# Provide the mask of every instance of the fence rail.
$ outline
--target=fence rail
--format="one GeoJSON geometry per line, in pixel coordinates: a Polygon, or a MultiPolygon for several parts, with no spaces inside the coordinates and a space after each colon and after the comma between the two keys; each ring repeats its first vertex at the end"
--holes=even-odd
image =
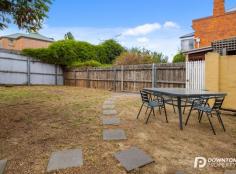
{"type": "Polygon", "coordinates": [[[64,77],[65,85],[92,88],[98,88],[117,91],[137,91],[145,87],[185,87],[185,83],[186,79],[185,78],[186,74],[185,69],[185,63],[177,63],[175,64],[159,64],[137,65],[119,66],[108,68],[100,68],[78,69],[67,69],[64,73],[64,77]]]}
{"type": "Polygon", "coordinates": [[[56,65],[44,63],[40,62],[41,61],[34,60],[28,57],[22,56],[18,54],[13,53],[9,53],[5,51],[0,51],[0,85],[9,85],[7,84],[14,85],[63,85],[64,82],[63,77],[63,71],[61,67],[56,65]]]}

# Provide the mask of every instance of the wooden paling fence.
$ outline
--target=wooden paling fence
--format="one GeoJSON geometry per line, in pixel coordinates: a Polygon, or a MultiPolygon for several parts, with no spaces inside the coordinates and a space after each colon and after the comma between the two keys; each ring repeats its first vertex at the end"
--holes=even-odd
{"type": "Polygon", "coordinates": [[[173,64],[169,63],[170,64],[156,64],[138,65],[116,66],[108,68],[99,68],[77,69],[69,69],[65,70],[64,75],[64,85],[92,88],[97,88],[110,90],[117,91],[125,91],[134,92],[146,87],[181,87],[181,88],[185,87],[186,75],[185,63],[177,63],[173,64]]]}

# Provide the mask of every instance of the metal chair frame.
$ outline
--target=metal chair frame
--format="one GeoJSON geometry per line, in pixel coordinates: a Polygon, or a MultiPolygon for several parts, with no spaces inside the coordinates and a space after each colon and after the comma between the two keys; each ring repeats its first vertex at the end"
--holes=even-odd
{"type": "Polygon", "coordinates": [[[159,107],[159,113],[160,112],[161,112],[160,110],[163,109],[164,109],[164,110],[166,121],[168,124],[168,120],[166,110],[164,99],[163,97],[159,96],[158,95],[156,99],[154,99],[152,98],[152,94],[144,90],[142,90],[140,91],[142,102],[141,108],[140,108],[138,113],[137,118],[138,119],[142,110],[143,106],[146,106],[147,108],[145,113],[147,113],[147,112],[149,108],[151,109],[148,115],[146,122],[147,125],[148,122],[151,114],[152,112],[154,116],[156,116],[155,113],[154,109],[155,107],[159,107]]]}
{"type": "Polygon", "coordinates": [[[191,114],[192,110],[197,110],[198,112],[198,119],[200,124],[202,119],[203,113],[205,113],[209,121],[211,127],[214,134],[215,135],[216,135],[215,130],[211,121],[210,116],[212,117],[215,112],[218,119],[218,120],[222,127],[225,132],[226,130],[224,124],[221,117],[221,113],[220,111],[225,98],[225,96],[215,96],[211,97],[206,97],[193,100],[192,105],[185,123],[185,127],[187,125],[189,118],[191,114]],[[215,100],[213,105],[211,108],[210,105],[208,103],[209,99],[213,99],[215,100]]]}

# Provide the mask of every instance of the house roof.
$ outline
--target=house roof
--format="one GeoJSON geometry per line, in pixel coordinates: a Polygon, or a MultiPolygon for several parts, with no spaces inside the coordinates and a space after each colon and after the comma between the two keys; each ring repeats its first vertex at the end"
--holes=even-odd
{"type": "Polygon", "coordinates": [[[227,12],[231,12],[236,11],[236,7],[230,9],[228,9],[227,12]]]}
{"type": "Polygon", "coordinates": [[[180,39],[192,37],[194,37],[194,32],[187,34],[180,37],[180,39]]]}
{"type": "Polygon", "coordinates": [[[202,52],[212,51],[213,50],[212,46],[210,46],[208,47],[197,48],[190,50],[182,52],[185,54],[190,54],[202,52]]]}
{"type": "Polygon", "coordinates": [[[35,39],[41,40],[45,41],[52,42],[55,40],[51,38],[49,38],[38,33],[34,33],[24,34],[20,33],[16,33],[14,34],[9,35],[1,36],[1,38],[8,38],[17,39],[21,37],[23,37],[35,39]]]}

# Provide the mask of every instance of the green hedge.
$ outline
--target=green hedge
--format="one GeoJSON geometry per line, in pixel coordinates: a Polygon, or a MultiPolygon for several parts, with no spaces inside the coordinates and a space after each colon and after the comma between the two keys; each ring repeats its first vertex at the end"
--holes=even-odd
{"type": "Polygon", "coordinates": [[[63,40],[52,43],[48,48],[32,49],[24,49],[21,54],[28,56],[44,61],[44,62],[56,64],[68,66],[72,66],[76,65],[79,66],[83,64],[86,65],[86,63],[92,65],[97,66],[100,62],[101,66],[103,64],[111,64],[115,59],[118,56],[125,50],[120,44],[113,40],[108,40],[98,45],[93,45],[87,42],[78,41],[72,40],[63,40]]]}

